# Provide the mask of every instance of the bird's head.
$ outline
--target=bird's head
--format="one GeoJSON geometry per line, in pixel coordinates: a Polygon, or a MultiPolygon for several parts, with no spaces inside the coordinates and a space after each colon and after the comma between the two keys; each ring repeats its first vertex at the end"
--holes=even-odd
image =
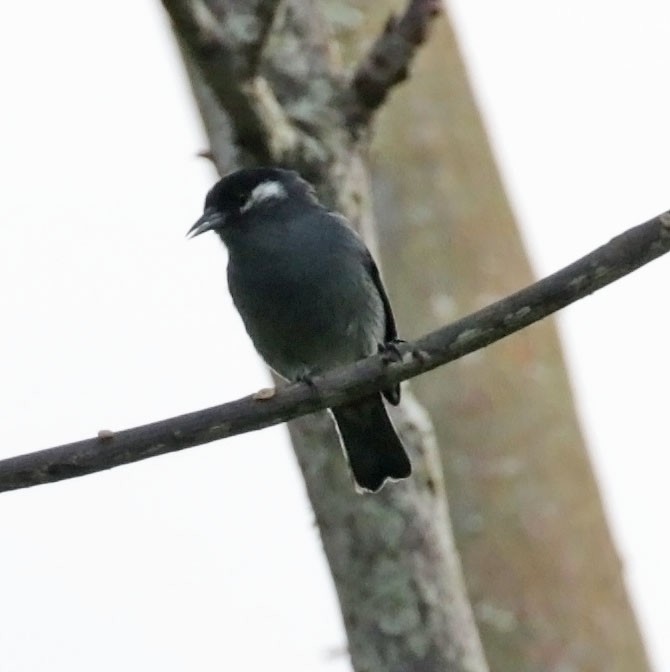
{"type": "Polygon", "coordinates": [[[205,201],[204,213],[191,228],[187,235],[192,238],[211,229],[220,233],[225,229],[244,222],[245,219],[263,212],[268,212],[290,201],[297,203],[304,199],[313,204],[316,200],[312,186],[301,178],[297,172],[276,168],[254,168],[240,170],[227,175],[214,185],[207,195],[205,201]]]}

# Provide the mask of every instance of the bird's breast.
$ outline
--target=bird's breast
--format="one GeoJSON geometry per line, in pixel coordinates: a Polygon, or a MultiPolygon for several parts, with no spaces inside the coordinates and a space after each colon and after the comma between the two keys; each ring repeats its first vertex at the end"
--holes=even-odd
{"type": "Polygon", "coordinates": [[[359,359],[375,352],[378,344],[384,340],[384,314],[381,298],[362,267],[356,260],[332,254],[310,255],[308,249],[294,249],[288,256],[265,249],[257,249],[250,255],[230,255],[228,277],[231,295],[256,348],[270,366],[288,379],[328,369],[359,359]]]}

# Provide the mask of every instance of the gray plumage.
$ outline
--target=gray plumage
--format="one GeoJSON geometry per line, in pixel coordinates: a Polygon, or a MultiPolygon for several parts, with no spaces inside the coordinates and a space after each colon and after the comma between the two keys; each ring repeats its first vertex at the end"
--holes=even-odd
{"type": "MultiPolygon", "coordinates": [[[[239,171],[225,177],[214,186],[207,196],[204,215],[191,230],[193,236],[212,229],[218,233],[229,251],[228,284],[235,305],[258,352],[273,370],[289,381],[305,379],[378,352],[379,347],[396,339],[396,327],[391,308],[374,261],[363,242],[340,215],[330,212],[318,202],[310,185],[293,172],[272,168],[239,171]]],[[[403,447],[389,419],[380,394],[333,411],[355,480],[362,489],[374,491],[380,488],[387,478],[397,479],[410,475],[411,467],[403,447]]],[[[400,394],[398,386],[383,392],[391,403],[398,403],[400,394]]]]}

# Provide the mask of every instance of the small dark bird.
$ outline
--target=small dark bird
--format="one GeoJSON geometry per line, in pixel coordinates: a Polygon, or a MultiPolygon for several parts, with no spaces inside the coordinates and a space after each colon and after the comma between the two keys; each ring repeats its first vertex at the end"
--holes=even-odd
{"type": "MultiPolygon", "coordinates": [[[[308,380],[313,376],[372,355],[397,340],[394,316],[376,265],[368,249],[342,216],[326,209],[317,199],[313,187],[295,172],[276,168],[259,168],[236,171],[221,179],[207,194],[203,215],[188,232],[191,237],[213,229],[230,252],[227,273],[230,293],[256,349],[270,367],[288,381],[308,380]]],[[[386,481],[408,477],[412,471],[410,461],[385,409],[382,394],[393,405],[400,403],[400,387],[395,387],[332,410],[355,482],[364,491],[378,491],[386,481]]]]}

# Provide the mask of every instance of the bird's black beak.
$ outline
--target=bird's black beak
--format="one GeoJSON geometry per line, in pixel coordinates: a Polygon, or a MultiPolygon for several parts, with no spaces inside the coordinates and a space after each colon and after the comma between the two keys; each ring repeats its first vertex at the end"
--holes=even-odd
{"type": "Polygon", "coordinates": [[[192,238],[210,230],[221,228],[225,222],[225,215],[215,208],[206,208],[203,214],[190,229],[187,233],[187,238],[192,238]]]}

